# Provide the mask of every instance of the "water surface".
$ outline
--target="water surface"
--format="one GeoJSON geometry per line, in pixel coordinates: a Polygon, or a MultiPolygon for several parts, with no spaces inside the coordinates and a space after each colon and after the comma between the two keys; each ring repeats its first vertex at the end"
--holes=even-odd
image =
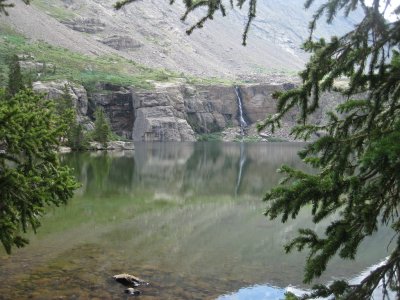
{"type": "MultiPolygon", "coordinates": [[[[73,153],[62,157],[63,162],[74,168],[76,176],[83,183],[74,198],[67,206],[50,210],[43,220],[43,225],[36,236],[30,236],[30,246],[15,250],[11,256],[0,253],[0,299],[52,299],[56,298],[75,299],[124,299],[123,287],[111,279],[112,275],[127,272],[138,276],[152,283],[142,289],[141,299],[254,299],[265,300],[281,299],[286,287],[308,288],[302,284],[305,254],[284,254],[282,246],[293,237],[299,228],[309,227],[321,232],[325,224],[313,225],[307,208],[295,220],[282,225],[279,220],[269,221],[262,215],[265,205],[261,200],[264,193],[278,182],[280,177],[276,170],[282,164],[304,168],[296,154],[300,146],[296,144],[180,143],[136,144],[136,152],[96,153],[73,153]]],[[[386,245],[392,236],[390,231],[384,229],[364,243],[357,261],[351,262],[334,259],[328,270],[320,280],[325,283],[335,278],[351,278],[388,255],[378,245],[386,245]]]]}

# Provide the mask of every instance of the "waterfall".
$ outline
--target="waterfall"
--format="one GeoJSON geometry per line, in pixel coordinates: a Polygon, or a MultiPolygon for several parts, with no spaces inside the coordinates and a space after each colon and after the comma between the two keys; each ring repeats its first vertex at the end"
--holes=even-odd
{"type": "Polygon", "coordinates": [[[243,110],[242,97],[241,93],[240,88],[239,86],[235,86],[235,90],[237,98],[238,105],[239,111],[239,118],[241,133],[242,137],[244,134],[244,128],[248,125],[244,118],[243,110]]]}

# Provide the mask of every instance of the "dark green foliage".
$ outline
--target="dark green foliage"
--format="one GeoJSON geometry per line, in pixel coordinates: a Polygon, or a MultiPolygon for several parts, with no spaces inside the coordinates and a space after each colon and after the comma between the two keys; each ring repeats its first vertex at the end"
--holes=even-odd
{"type": "MultiPolygon", "coordinates": [[[[324,132],[324,136],[311,143],[300,153],[300,157],[318,170],[311,175],[284,165],[280,171],[286,176],[281,185],[268,192],[264,199],[268,204],[266,215],[271,218],[281,217],[283,222],[290,218],[295,218],[302,207],[311,205],[313,221],[317,223],[335,214],[336,220],[327,227],[322,238],[310,229],[301,230],[298,237],[286,246],[286,251],[308,248],[310,252],[305,269],[305,281],[310,282],[325,271],[328,261],[336,254],[345,259],[354,259],[361,242],[368,236],[377,231],[379,226],[391,226],[397,239],[394,250],[383,266],[376,269],[359,284],[351,286],[343,282],[334,282],[330,287],[318,286],[309,297],[333,295],[341,299],[368,299],[379,282],[385,282],[384,289],[391,289],[397,292],[399,288],[400,242],[398,235],[400,231],[398,213],[400,199],[400,72],[398,51],[400,26],[399,21],[390,23],[383,18],[378,6],[382,1],[375,1],[373,7],[367,7],[360,1],[329,1],[316,12],[316,20],[325,13],[329,23],[341,9],[348,13],[359,5],[364,9],[365,17],[355,30],[342,37],[333,37],[330,42],[309,40],[303,47],[313,55],[301,75],[304,84],[290,92],[277,94],[278,114],[266,120],[259,128],[270,126],[274,129],[287,111],[294,107],[300,107],[299,124],[292,132],[297,138],[307,139],[318,132],[324,132]],[[308,116],[318,108],[321,92],[339,90],[345,98],[344,102],[336,107],[336,111],[330,113],[326,125],[308,124],[308,116]],[[335,87],[334,81],[343,77],[349,78],[348,87],[339,89],[335,87]]],[[[382,252],[386,251],[386,245],[376,245],[382,247],[382,252]]],[[[311,30],[315,25],[315,19],[311,24],[311,30]]]]}
{"type": "Polygon", "coordinates": [[[66,84],[63,88],[63,94],[61,98],[55,100],[55,107],[56,111],[59,116],[59,124],[61,128],[61,132],[60,141],[62,142],[67,140],[70,135],[71,131],[76,124],[77,123],[76,118],[76,111],[74,105],[73,100],[69,92],[69,88],[66,84]]]}
{"type": "MultiPolygon", "coordinates": [[[[305,282],[310,282],[325,271],[328,262],[335,254],[344,259],[354,259],[364,238],[375,233],[380,225],[393,227],[394,239],[394,250],[386,261],[362,280],[360,284],[350,285],[342,281],[336,281],[329,286],[317,285],[313,292],[303,298],[325,297],[332,296],[337,299],[370,299],[373,290],[381,283],[384,294],[390,288],[400,297],[400,222],[398,211],[400,200],[400,58],[399,50],[400,38],[400,21],[388,22],[382,13],[390,1],[374,0],[369,7],[363,0],[326,0],[317,10],[310,24],[310,38],[304,45],[304,49],[312,54],[304,71],[300,73],[302,84],[293,90],[276,94],[278,112],[266,120],[259,128],[269,127],[273,130],[280,125],[280,121],[290,109],[299,108],[298,125],[291,133],[298,139],[308,139],[317,135],[322,137],[307,145],[299,156],[316,170],[311,174],[285,166],[280,170],[285,176],[282,184],[268,192],[264,198],[268,206],[265,215],[272,219],[280,217],[284,223],[290,218],[295,218],[303,207],[312,207],[312,220],[316,223],[334,217],[334,221],[327,227],[322,237],[309,229],[300,230],[298,237],[286,246],[286,251],[309,249],[305,273],[305,282]],[[333,37],[328,41],[322,39],[317,41],[311,39],[318,19],[324,16],[329,24],[341,12],[346,16],[356,9],[364,11],[364,17],[354,30],[340,37],[333,37]],[[322,125],[309,124],[309,116],[318,108],[322,92],[339,91],[346,100],[329,113],[327,122],[322,125]],[[335,81],[346,77],[350,81],[346,88],[335,87],[335,81]]],[[[203,5],[208,8],[208,15],[194,26],[199,27],[217,11],[226,12],[221,0],[184,1],[188,13],[203,5]]],[[[249,22],[255,10],[255,1],[239,0],[236,5],[249,4],[249,22]]],[[[307,0],[304,7],[308,8],[316,1],[307,0]]],[[[376,245],[385,253],[387,245],[376,245]]],[[[400,16],[400,6],[394,12],[400,16]]],[[[248,29],[246,25],[244,40],[248,29]]]]}
{"type": "Polygon", "coordinates": [[[9,66],[8,80],[7,91],[10,96],[14,96],[16,94],[21,90],[24,88],[23,79],[19,63],[18,55],[13,54],[9,60],[8,68],[9,66]]]}
{"type": "Polygon", "coordinates": [[[95,119],[93,135],[93,140],[101,143],[104,145],[106,145],[110,138],[111,132],[109,122],[102,108],[98,107],[97,108],[95,112],[95,119]]]}
{"type": "Polygon", "coordinates": [[[78,123],[74,123],[76,124],[73,124],[68,133],[68,139],[67,146],[68,146],[73,150],[83,150],[87,149],[88,143],[87,137],[86,136],[82,125],[78,123]]]}
{"type": "Polygon", "coordinates": [[[0,191],[1,196],[0,203],[0,239],[7,252],[10,253],[13,246],[21,247],[28,242],[22,235],[31,227],[35,232],[40,224],[40,218],[45,212],[47,206],[65,204],[72,195],[77,185],[69,169],[60,165],[56,154],[61,130],[59,126],[53,103],[36,94],[29,90],[25,90],[8,99],[4,91],[0,92],[0,191]]]}

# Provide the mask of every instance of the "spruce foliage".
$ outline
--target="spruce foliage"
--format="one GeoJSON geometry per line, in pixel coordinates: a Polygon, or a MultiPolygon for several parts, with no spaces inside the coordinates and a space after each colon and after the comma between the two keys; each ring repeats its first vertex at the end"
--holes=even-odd
{"type": "Polygon", "coordinates": [[[78,151],[87,149],[88,144],[88,140],[85,134],[84,128],[83,127],[80,123],[76,122],[70,127],[68,134],[68,141],[67,146],[68,146],[73,150],[78,150],[78,151]]]}
{"type": "Polygon", "coordinates": [[[69,169],[60,165],[58,160],[56,151],[59,144],[60,128],[54,108],[54,104],[29,90],[23,90],[10,99],[2,89],[0,93],[0,192],[1,196],[0,203],[0,240],[8,254],[13,246],[22,247],[29,241],[22,235],[31,227],[35,232],[40,224],[40,218],[50,204],[58,206],[67,202],[77,185],[69,169]]]}
{"type": "Polygon", "coordinates": [[[24,88],[23,79],[23,78],[20,67],[18,56],[14,53],[9,60],[8,68],[9,66],[8,80],[7,91],[10,96],[14,96],[16,94],[21,90],[24,88]]]}
{"type": "Polygon", "coordinates": [[[108,119],[107,118],[105,114],[103,109],[99,107],[97,107],[95,113],[95,119],[93,135],[93,140],[103,144],[105,147],[110,138],[111,134],[111,130],[108,119]]]}
{"type": "MultiPolygon", "coordinates": [[[[291,218],[295,218],[303,207],[312,207],[312,219],[315,224],[334,216],[335,220],[327,227],[322,237],[310,229],[301,229],[298,236],[286,246],[286,251],[309,249],[305,272],[305,282],[309,283],[324,272],[330,259],[336,254],[345,259],[354,259],[364,238],[375,233],[380,226],[390,226],[394,232],[393,250],[384,263],[373,271],[358,284],[350,285],[344,281],[335,281],[329,286],[317,285],[311,294],[302,298],[329,297],[340,299],[370,299],[373,291],[380,285],[386,298],[389,288],[400,298],[400,220],[399,216],[400,192],[400,21],[389,22],[383,17],[390,0],[374,0],[370,6],[363,0],[325,0],[315,13],[310,25],[310,37],[303,47],[311,56],[304,71],[300,73],[302,84],[293,90],[276,94],[278,112],[259,125],[259,130],[269,126],[272,130],[280,126],[280,121],[290,109],[299,108],[298,125],[291,132],[296,138],[308,140],[312,137],[323,135],[307,145],[299,156],[316,170],[311,174],[283,165],[279,171],[285,176],[280,185],[268,192],[264,198],[267,204],[266,216],[272,219],[279,218],[284,222],[291,218]],[[329,40],[313,40],[312,35],[318,20],[324,16],[329,24],[340,12],[346,16],[356,9],[361,9],[365,16],[352,31],[340,37],[333,37],[329,40]],[[329,113],[327,122],[321,126],[309,123],[309,116],[318,108],[322,92],[339,91],[346,100],[329,113]],[[341,88],[335,87],[335,80],[348,78],[348,86],[341,88]]],[[[205,17],[188,30],[189,34],[195,27],[200,27],[218,11],[225,15],[225,8],[222,0],[184,1],[187,10],[183,18],[199,7],[206,7],[208,11],[205,17]]],[[[250,23],[255,14],[256,1],[240,0],[235,3],[240,9],[244,3],[249,4],[248,20],[243,37],[245,43],[250,23]]],[[[117,9],[134,0],[126,0],[116,4],[117,9]]],[[[304,7],[308,8],[316,1],[307,0],[304,7]]],[[[375,245],[385,252],[387,245],[375,245]]],[[[394,12],[400,17],[400,5],[394,12]]]]}
{"type": "Polygon", "coordinates": [[[76,110],[74,106],[73,100],[69,92],[69,89],[67,85],[64,85],[63,89],[63,93],[60,99],[55,100],[55,105],[56,111],[59,116],[61,132],[60,141],[62,142],[67,141],[71,131],[77,122],[76,119],[76,110]]]}

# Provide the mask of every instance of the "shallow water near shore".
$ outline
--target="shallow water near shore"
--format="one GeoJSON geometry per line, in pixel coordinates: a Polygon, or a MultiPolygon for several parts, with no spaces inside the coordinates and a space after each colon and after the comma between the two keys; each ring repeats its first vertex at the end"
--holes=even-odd
{"type": "MultiPolygon", "coordinates": [[[[31,244],[22,249],[15,249],[10,256],[0,252],[0,299],[112,299],[131,298],[124,294],[124,287],[113,281],[112,276],[121,273],[130,273],[150,282],[149,286],[139,288],[142,293],[139,299],[251,299],[268,300],[281,299],[287,286],[303,289],[309,288],[302,283],[306,253],[284,254],[283,245],[296,235],[298,228],[309,227],[323,233],[325,224],[313,225],[306,207],[295,220],[282,224],[279,220],[269,221],[262,214],[266,204],[261,201],[265,192],[279,182],[280,176],[275,170],[282,164],[305,168],[297,156],[302,145],[287,143],[249,143],[138,143],[134,152],[86,153],[73,153],[61,156],[62,162],[72,167],[82,186],[67,206],[49,210],[37,235],[30,235],[31,244]]],[[[393,233],[388,229],[382,228],[377,234],[365,241],[356,261],[349,262],[334,258],[320,282],[324,283],[337,278],[352,278],[388,255],[385,251],[393,233]]]]}

